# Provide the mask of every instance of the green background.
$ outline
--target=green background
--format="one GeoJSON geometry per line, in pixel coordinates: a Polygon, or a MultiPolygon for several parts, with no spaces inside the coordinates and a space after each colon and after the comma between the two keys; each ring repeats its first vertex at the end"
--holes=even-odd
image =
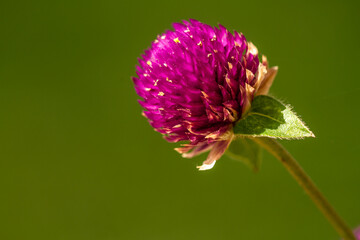
{"type": "Polygon", "coordinates": [[[291,104],[316,135],[315,139],[282,142],[304,167],[338,211],[353,228],[360,224],[359,123],[360,6],[357,1],[199,1],[0,1],[0,239],[77,240],[158,239],[218,239],[335,240],[340,238],[297,184],[276,159],[265,153],[261,171],[255,175],[241,163],[223,157],[211,171],[199,172],[194,168],[204,160],[205,154],[192,160],[184,159],[172,149],[177,145],[168,143],[149,126],[141,111],[130,77],[134,75],[138,57],[160,33],[170,28],[172,22],[193,18],[212,25],[221,23],[230,30],[238,30],[257,46],[260,52],[268,57],[270,64],[279,66],[279,73],[270,93],[291,104]]]}

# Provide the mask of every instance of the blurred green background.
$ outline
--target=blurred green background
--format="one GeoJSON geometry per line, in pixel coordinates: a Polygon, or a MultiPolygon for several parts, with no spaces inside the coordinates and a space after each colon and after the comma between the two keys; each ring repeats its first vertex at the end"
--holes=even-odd
{"type": "Polygon", "coordinates": [[[212,25],[221,23],[230,30],[238,30],[257,46],[260,52],[268,57],[270,64],[279,66],[279,73],[270,93],[291,104],[316,135],[316,139],[282,142],[304,167],[338,211],[352,227],[360,225],[359,97],[360,15],[359,1],[198,1],[1,1],[0,9],[0,239],[94,240],[143,239],[175,240],[190,239],[218,239],[335,240],[340,238],[297,184],[276,159],[265,152],[261,171],[256,175],[240,163],[223,157],[211,171],[199,172],[195,167],[204,160],[205,154],[191,160],[182,158],[173,149],[176,145],[165,142],[159,133],[154,132],[141,113],[130,77],[134,75],[137,59],[157,35],[170,28],[172,22],[193,18],[212,25]]]}

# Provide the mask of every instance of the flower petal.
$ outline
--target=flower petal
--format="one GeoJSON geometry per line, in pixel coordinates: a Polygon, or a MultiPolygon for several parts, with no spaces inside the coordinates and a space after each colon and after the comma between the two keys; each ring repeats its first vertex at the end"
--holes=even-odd
{"type": "Polygon", "coordinates": [[[203,163],[203,165],[197,167],[199,170],[200,171],[212,169],[216,162],[216,160],[213,161],[213,162],[209,164],[203,163]]]}
{"type": "Polygon", "coordinates": [[[268,70],[266,75],[258,89],[258,90],[256,93],[256,95],[267,95],[272,84],[276,76],[278,71],[278,67],[276,66],[269,69],[268,70]]]}
{"type": "Polygon", "coordinates": [[[213,147],[208,156],[206,161],[204,161],[202,165],[197,167],[200,170],[208,170],[212,168],[215,164],[215,163],[224,153],[230,144],[233,138],[233,134],[231,137],[226,140],[216,142],[213,147]]]}

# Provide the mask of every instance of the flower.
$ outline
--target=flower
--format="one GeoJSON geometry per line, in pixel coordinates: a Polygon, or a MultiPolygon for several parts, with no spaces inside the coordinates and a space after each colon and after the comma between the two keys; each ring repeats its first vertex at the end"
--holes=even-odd
{"type": "Polygon", "coordinates": [[[180,147],[175,149],[184,157],[190,158],[206,151],[210,151],[206,161],[198,169],[203,170],[210,169],[226,150],[233,138],[232,127],[250,107],[252,99],[257,95],[267,94],[277,72],[277,66],[269,69],[266,57],[262,55],[262,62],[259,61],[257,48],[250,42],[246,40],[243,34],[235,32],[231,33],[220,24],[218,29],[195,20],[191,19],[182,23],[173,23],[174,31],[168,30],[153,42],[151,48],[145,51],[137,67],[137,77],[132,78],[138,95],[143,99],[138,101],[144,109],[143,115],[147,118],[154,129],[163,134],[165,139],[170,142],[188,141],[180,147]]]}

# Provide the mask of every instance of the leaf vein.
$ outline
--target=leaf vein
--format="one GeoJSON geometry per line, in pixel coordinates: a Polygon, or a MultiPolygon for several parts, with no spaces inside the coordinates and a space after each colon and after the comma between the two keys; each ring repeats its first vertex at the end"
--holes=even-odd
{"type": "Polygon", "coordinates": [[[280,121],[272,117],[271,116],[256,112],[250,112],[248,115],[248,116],[253,115],[257,115],[265,117],[277,122],[281,124],[284,124],[285,122],[280,121]]]}

